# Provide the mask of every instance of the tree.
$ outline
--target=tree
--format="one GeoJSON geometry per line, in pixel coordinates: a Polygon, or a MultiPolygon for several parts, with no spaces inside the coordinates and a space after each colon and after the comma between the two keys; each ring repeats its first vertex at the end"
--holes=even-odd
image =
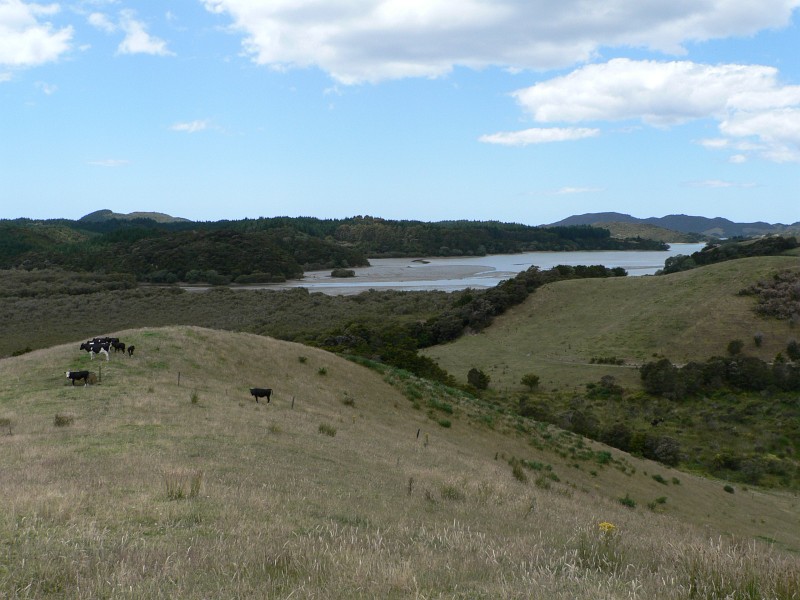
{"type": "Polygon", "coordinates": [[[532,391],[537,388],[540,382],[540,377],[537,375],[532,373],[528,373],[521,378],[521,383],[526,386],[532,391]]]}
{"type": "Polygon", "coordinates": [[[490,377],[482,371],[472,367],[468,373],[467,377],[468,383],[478,390],[483,390],[487,389],[490,381],[490,377]]]}

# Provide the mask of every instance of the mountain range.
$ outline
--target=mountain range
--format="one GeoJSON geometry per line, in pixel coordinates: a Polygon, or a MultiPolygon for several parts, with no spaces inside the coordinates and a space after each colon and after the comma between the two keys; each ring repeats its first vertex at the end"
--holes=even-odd
{"type": "Polygon", "coordinates": [[[743,223],[737,223],[721,217],[711,218],[678,214],[669,215],[661,217],[637,218],[627,214],[612,212],[577,214],[550,225],[557,226],[593,225],[600,226],[611,223],[629,223],[655,226],[683,233],[694,233],[712,237],[725,238],[741,236],[745,237],[783,233],[800,233],[800,221],[790,225],[780,224],[772,224],[765,222],[743,223]]]}

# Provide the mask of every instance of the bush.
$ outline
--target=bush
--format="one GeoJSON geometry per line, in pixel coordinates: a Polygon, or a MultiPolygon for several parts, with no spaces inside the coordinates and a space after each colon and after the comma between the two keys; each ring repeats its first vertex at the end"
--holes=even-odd
{"type": "Polygon", "coordinates": [[[727,346],[727,351],[731,356],[735,356],[741,353],[741,352],[744,347],[744,341],[737,339],[730,341],[727,346]]]}
{"type": "Polygon", "coordinates": [[[73,424],[75,419],[75,415],[71,413],[57,413],[54,418],[54,425],[57,427],[61,427],[68,426],[73,424]]]}
{"type": "Polygon", "coordinates": [[[478,390],[484,390],[488,388],[490,380],[490,377],[482,371],[472,367],[468,373],[467,378],[468,383],[478,390]]]}
{"type": "Polygon", "coordinates": [[[635,500],[630,497],[627,493],[626,494],[623,498],[619,498],[618,501],[623,505],[629,508],[635,508],[636,504],[635,500]]]}
{"type": "Polygon", "coordinates": [[[724,491],[728,493],[733,494],[735,490],[734,489],[732,485],[726,484],[723,489],[724,489],[724,491]]]}
{"type": "Polygon", "coordinates": [[[355,277],[355,271],[351,269],[337,268],[332,270],[331,277],[338,278],[348,278],[355,277]]]}
{"type": "Polygon", "coordinates": [[[537,375],[532,373],[528,373],[521,378],[521,384],[527,387],[532,391],[537,388],[540,382],[540,377],[537,375]]]}

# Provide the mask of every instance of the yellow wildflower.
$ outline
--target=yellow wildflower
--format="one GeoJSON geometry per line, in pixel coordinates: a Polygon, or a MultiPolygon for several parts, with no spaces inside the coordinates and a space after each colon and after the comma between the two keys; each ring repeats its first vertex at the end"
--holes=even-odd
{"type": "Polygon", "coordinates": [[[609,522],[602,522],[600,523],[599,524],[599,528],[602,532],[606,534],[610,534],[614,532],[616,530],[616,526],[613,524],[609,522]]]}

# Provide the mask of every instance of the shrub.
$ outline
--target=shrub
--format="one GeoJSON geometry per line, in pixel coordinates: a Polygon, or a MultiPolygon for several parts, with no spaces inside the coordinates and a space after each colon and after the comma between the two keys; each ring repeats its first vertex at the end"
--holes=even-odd
{"type": "Polygon", "coordinates": [[[340,278],[346,278],[355,277],[355,271],[351,269],[337,268],[332,270],[331,277],[340,278]]]}
{"type": "Polygon", "coordinates": [[[323,376],[326,375],[327,375],[327,371],[326,367],[320,367],[318,371],[318,374],[323,376]]]}
{"type": "Polygon", "coordinates": [[[635,508],[636,504],[635,500],[630,497],[627,493],[626,494],[623,498],[619,498],[618,501],[623,505],[629,508],[635,508]]]}
{"type": "Polygon", "coordinates": [[[450,420],[446,419],[441,419],[436,422],[442,427],[445,428],[450,428],[452,424],[450,420]]]}
{"type": "Polygon", "coordinates": [[[298,356],[298,361],[303,364],[307,362],[307,357],[305,356],[298,356]]]}
{"type": "Polygon", "coordinates": [[[653,476],[652,474],[652,479],[659,483],[660,483],[664,485],[668,485],[667,481],[664,477],[659,474],[654,474],[653,476]]]}
{"type": "Polygon", "coordinates": [[[12,435],[12,420],[9,418],[0,418],[0,429],[7,429],[7,433],[8,435],[12,435]]]}
{"type": "Polygon", "coordinates": [[[727,351],[731,356],[735,356],[741,353],[741,352],[744,347],[744,341],[737,339],[730,341],[727,346],[727,351]]]}
{"type": "Polygon", "coordinates": [[[732,494],[733,494],[735,490],[734,489],[731,485],[727,484],[723,487],[723,488],[725,492],[732,494]]]}
{"type": "Polygon", "coordinates": [[[789,359],[793,361],[800,360],[800,343],[796,340],[792,339],[787,345],[786,349],[786,353],[789,359]]]}
{"type": "Polygon", "coordinates": [[[521,384],[527,387],[532,391],[537,388],[540,382],[540,377],[537,375],[532,373],[528,373],[521,378],[521,384]]]}
{"type": "Polygon", "coordinates": [[[490,380],[490,377],[482,371],[475,368],[469,370],[467,377],[467,380],[470,385],[479,390],[484,390],[488,388],[490,380]]]}

